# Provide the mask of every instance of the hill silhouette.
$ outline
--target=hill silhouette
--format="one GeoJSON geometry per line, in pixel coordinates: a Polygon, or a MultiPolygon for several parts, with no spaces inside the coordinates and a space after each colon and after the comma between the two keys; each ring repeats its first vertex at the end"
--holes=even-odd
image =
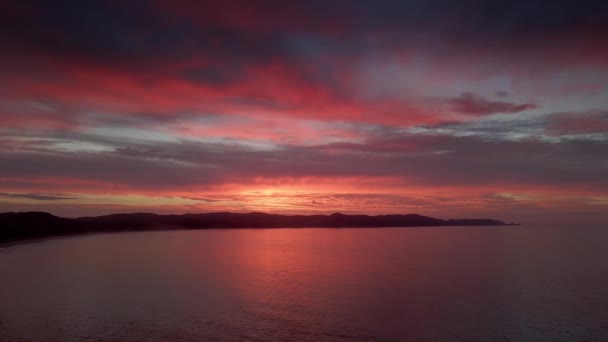
{"type": "Polygon", "coordinates": [[[254,212],[250,213],[234,213],[224,212],[176,215],[160,215],[149,213],[115,214],[94,217],[66,218],[59,217],[44,212],[9,212],[0,214],[0,243],[57,236],[61,236],[99,232],[110,232],[156,230],[186,229],[249,228],[312,228],[316,227],[339,228],[408,227],[445,226],[499,226],[508,225],[501,221],[489,219],[450,219],[446,220],[414,214],[379,215],[375,216],[365,215],[347,215],[339,213],[328,215],[283,215],[254,212]]]}

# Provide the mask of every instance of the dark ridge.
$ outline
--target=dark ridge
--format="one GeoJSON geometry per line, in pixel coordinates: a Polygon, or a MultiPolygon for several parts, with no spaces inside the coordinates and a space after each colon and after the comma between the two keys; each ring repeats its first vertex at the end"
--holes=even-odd
{"type": "Polygon", "coordinates": [[[40,212],[0,213],[0,243],[4,243],[16,241],[87,233],[153,230],[184,229],[248,228],[302,228],[307,227],[350,228],[397,227],[456,226],[498,226],[509,225],[501,221],[489,219],[450,219],[446,220],[414,214],[400,215],[380,215],[376,216],[362,215],[347,215],[339,213],[328,215],[283,215],[254,212],[250,213],[233,213],[223,212],[196,214],[172,215],[160,215],[149,213],[115,214],[95,217],[83,217],[74,219],[58,217],[48,213],[40,212]]]}
{"type": "Polygon", "coordinates": [[[82,226],[77,220],[71,219],[61,218],[45,212],[25,212],[19,213],[10,212],[6,213],[0,213],[0,243],[41,238],[46,237],[78,234],[83,232],[82,226]]]}

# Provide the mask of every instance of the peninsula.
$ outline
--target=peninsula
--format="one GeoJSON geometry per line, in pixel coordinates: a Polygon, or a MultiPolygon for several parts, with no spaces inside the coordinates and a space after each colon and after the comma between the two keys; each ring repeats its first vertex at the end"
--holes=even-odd
{"type": "Polygon", "coordinates": [[[441,219],[414,214],[379,215],[375,216],[365,215],[347,215],[339,213],[328,215],[284,215],[255,212],[249,213],[233,213],[225,212],[173,215],[161,215],[149,213],[116,214],[93,217],[67,218],[59,217],[43,212],[9,212],[0,214],[0,243],[8,243],[41,238],[82,234],[86,233],[186,229],[226,229],[249,228],[369,228],[386,227],[416,227],[439,226],[498,226],[511,225],[501,221],[490,219],[441,219]]]}

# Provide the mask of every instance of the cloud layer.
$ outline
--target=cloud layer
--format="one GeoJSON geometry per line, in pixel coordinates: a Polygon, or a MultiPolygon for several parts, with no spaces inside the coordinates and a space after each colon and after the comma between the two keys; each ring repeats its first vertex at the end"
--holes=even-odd
{"type": "Polygon", "coordinates": [[[41,209],[73,215],[139,210],[174,212],[220,210],[295,212],[416,212],[447,216],[482,215],[524,221],[532,215],[542,221],[567,210],[578,220],[586,214],[595,219],[607,210],[608,182],[608,6],[605,2],[529,1],[345,1],[226,1],[219,3],[162,0],[129,2],[101,1],[40,3],[32,1],[6,2],[0,5],[0,75],[0,210],[41,209]]]}

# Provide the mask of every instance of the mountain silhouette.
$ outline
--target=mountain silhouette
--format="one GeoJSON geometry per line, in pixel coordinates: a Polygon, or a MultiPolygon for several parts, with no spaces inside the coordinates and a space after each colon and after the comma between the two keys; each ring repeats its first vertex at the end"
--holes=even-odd
{"type": "Polygon", "coordinates": [[[87,233],[156,230],[185,229],[246,228],[313,228],[317,227],[336,228],[412,227],[443,226],[498,226],[509,225],[501,221],[489,219],[450,219],[446,220],[414,214],[374,215],[349,215],[338,213],[327,215],[284,215],[255,212],[249,213],[235,213],[223,212],[175,215],[160,215],[149,213],[116,214],[93,217],[67,218],[58,217],[44,212],[9,212],[0,214],[0,243],[57,236],[63,236],[87,233]]]}

